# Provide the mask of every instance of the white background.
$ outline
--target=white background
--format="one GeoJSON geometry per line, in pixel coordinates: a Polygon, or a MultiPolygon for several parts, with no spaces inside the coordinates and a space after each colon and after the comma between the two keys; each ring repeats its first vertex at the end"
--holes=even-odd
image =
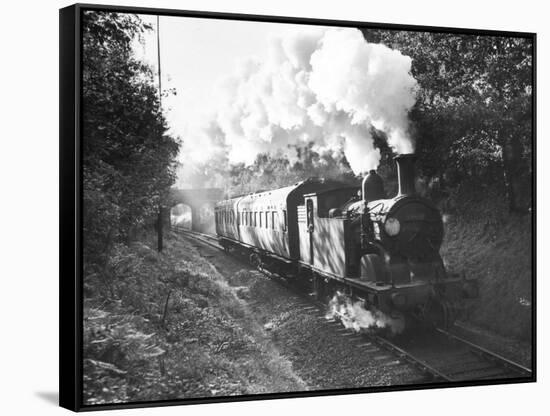
{"type": "MultiPolygon", "coordinates": [[[[56,405],[58,374],[58,14],[58,8],[69,5],[68,1],[11,1],[3,4],[0,25],[1,42],[0,135],[1,224],[0,229],[0,317],[1,321],[0,414],[46,415],[68,413],[56,405]]],[[[173,415],[182,413],[196,415],[239,415],[311,413],[349,415],[404,414],[441,415],[509,415],[542,414],[548,411],[550,389],[548,363],[545,352],[548,347],[548,331],[543,330],[549,310],[544,294],[548,295],[545,235],[549,232],[546,182],[550,177],[544,158],[548,153],[546,116],[549,110],[547,104],[549,64],[549,15],[542,1],[502,1],[488,2],[464,0],[452,2],[418,0],[301,2],[297,0],[259,0],[120,1],[121,5],[321,18],[364,21],[538,32],[538,38],[538,222],[538,356],[539,382],[531,384],[384,393],[222,404],[116,411],[126,415],[173,415]]]]}

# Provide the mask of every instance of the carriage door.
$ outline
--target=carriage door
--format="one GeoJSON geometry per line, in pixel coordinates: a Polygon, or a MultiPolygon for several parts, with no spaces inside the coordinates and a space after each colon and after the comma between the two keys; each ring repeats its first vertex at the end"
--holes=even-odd
{"type": "Polygon", "coordinates": [[[314,248],[313,241],[314,225],[313,204],[313,200],[308,198],[306,202],[307,224],[307,230],[309,242],[309,263],[314,265],[314,248]]]}

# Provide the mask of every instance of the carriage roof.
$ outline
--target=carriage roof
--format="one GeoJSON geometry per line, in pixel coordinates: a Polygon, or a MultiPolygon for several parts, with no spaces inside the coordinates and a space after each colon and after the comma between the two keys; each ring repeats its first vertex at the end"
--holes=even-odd
{"type": "Polygon", "coordinates": [[[272,190],[253,193],[246,195],[218,202],[215,207],[224,208],[232,208],[247,211],[252,211],[261,210],[259,211],[285,209],[290,197],[302,197],[305,193],[318,192],[325,190],[332,189],[336,186],[342,186],[343,184],[334,181],[316,178],[310,178],[289,186],[272,190]]]}

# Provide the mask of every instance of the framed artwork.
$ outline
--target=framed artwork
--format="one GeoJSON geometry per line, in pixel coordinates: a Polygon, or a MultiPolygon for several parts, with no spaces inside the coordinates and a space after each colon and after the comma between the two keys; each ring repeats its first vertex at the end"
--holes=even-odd
{"type": "Polygon", "coordinates": [[[536,381],[535,326],[535,102],[536,34],[495,31],[95,5],[75,5],[60,10],[60,405],[73,410],[88,410],[527,382],[536,381]]]}

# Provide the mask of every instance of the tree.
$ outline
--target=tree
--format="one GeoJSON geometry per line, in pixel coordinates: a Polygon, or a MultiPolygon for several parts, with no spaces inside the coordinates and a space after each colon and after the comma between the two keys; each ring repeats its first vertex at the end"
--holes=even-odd
{"type": "Polygon", "coordinates": [[[135,15],[92,11],[84,13],[83,24],[83,75],[82,80],[83,102],[83,136],[82,143],[83,165],[83,218],[85,259],[92,265],[98,260],[105,259],[113,242],[130,240],[135,229],[153,222],[159,206],[175,179],[176,159],[179,149],[179,142],[166,134],[166,123],[160,111],[159,100],[152,69],[134,57],[132,45],[147,30],[152,30],[135,15]]]}

